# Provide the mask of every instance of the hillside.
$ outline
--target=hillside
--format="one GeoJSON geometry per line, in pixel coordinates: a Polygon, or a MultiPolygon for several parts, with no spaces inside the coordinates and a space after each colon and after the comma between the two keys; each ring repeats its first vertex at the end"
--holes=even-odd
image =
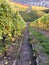
{"type": "Polygon", "coordinates": [[[26,11],[28,7],[27,5],[16,2],[9,1],[11,2],[9,3],[14,6],[17,11],[26,11]]]}
{"type": "Polygon", "coordinates": [[[30,25],[31,26],[35,27],[39,29],[45,30],[49,30],[49,14],[46,14],[46,15],[32,22],[30,25]]]}
{"type": "Polygon", "coordinates": [[[45,10],[49,9],[49,8],[44,7],[40,6],[32,6],[32,10],[36,12],[39,16],[42,16],[46,14],[43,10],[45,10]]]}
{"type": "MultiPolygon", "coordinates": [[[[9,0],[0,0],[0,65],[49,65],[49,9],[45,7],[37,6],[31,6],[30,4],[28,5],[20,4],[22,3],[13,2],[9,0]]],[[[29,1],[31,0],[26,0],[29,1]]],[[[19,0],[21,1],[23,0],[19,0]]]]}
{"type": "Polygon", "coordinates": [[[43,16],[47,13],[42,10],[47,10],[49,8],[38,6],[33,6],[32,5],[31,10],[32,11],[28,12],[29,8],[29,6],[27,11],[20,12],[21,15],[26,22],[29,21],[29,22],[34,21],[42,16],[43,16]]]}
{"type": "MultiPolygon", "coordinates": [[[[33,46],[31,47],[34,47],[34,51],[35,55],[37,55],[36,61],[37,60],[39,65],[49,65],[49,9],[46,9],[45,12],[45,14],[39,18],[35,20],[30,23],[30,30],[29,28],[30,32],[31,43],[33,46]],[[39,62],[40,61],[42,62],[39,62]]],[[[41,7],[40,10],[41,8],[41,12],[43,12],[41,7]]],[[[39,8],[36,10],[39,11],[39,8]]],[[[36,8],[35,7],[35,9],[36,9],[36,8]]],[[[39,15],[40,15],[40,14],[39,13],[39,15]]]]}
{"type": "Polygon", "coordinates": [[[16,11],[15,6],[14,8],[12,4],[12,7],[10,3],[8,0],[6,1],[7,0],[2,1],[4,0],[0,0],[0,4],[1,2],[0,7],[0,52],[4,52],[6,48],[7,50],[8,49],[12,42],[16,40],[15,39],[20,37],[26,26],[26,23],[25,22],[19,13],[18,11],[17,13],[17,9],[16,11]],[[11,41],[11,42],[10,43],[10,41],[11,41]],[[6,43],[6,44],[5,45],[5,43],[6,43]],[[6,47],[7,45],[7,48],[6,47]],[[1,50],[1,48],[2,48],[2,49],[1,50]]]}

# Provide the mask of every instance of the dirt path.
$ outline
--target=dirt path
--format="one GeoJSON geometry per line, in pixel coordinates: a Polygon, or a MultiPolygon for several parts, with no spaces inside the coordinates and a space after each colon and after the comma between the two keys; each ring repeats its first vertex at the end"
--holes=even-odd
{"type": "Polygon", "coordinates": [[[19,64],[17,65],[35,65],[35,61],[33,56],[32,55],[32,51],[30,43],[29,45],[28,36],[28,30],[27,28],[24,34],[24,37],[22,42],[23,44],[21,49],[20,56],[19,64]]]}

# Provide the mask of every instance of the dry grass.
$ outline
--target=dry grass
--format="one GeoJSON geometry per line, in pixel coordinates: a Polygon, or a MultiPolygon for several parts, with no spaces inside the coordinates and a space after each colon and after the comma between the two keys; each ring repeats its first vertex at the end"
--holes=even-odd
{"type": "Polygon", "coordinates": [[[49,8],[38,6],[32,6],[32,10],[35,11],[36,11],[37,14],[41,16],[45,15],[46,13],[41,10],[45,10],[49,8]]]}
{"type": "Polygon", "coordinates": [[[15,5],[13,6],[15,7],[17,11],[26,11],[28,7],[27,5],[19,4],[21,3],[10,2],[11,5],[15,5]]]}

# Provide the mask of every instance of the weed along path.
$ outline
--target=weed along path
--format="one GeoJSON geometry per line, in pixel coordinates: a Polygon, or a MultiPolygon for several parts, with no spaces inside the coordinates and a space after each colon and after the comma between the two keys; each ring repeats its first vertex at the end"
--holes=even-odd
{"type": "Polygon", "coordinates": [[[29,45],[28,34],[28,28],[26,28],[26,31],[24,33],[24,37],[22,43],[23,43],[22,46],[20,53],[20,57],[19,64],[17,65],[37,65],[34,63],[36,63],[34,58],[32,54],[32,49],[30,43],[29,45]]]}
{"type": "MultiPolygon", "coordinates": [[[[17,52],[16,47],[12,45],[12,49],[15,49],[12,52],[9,57],[6,57],[6,58],[2,58],[2,60],[0,59],[0,65],[38,65],[36,64],[36,60],[35,57],[33,56],[33,53],[32,54],[33,50],[32,50],[32,45],[30,44],[30,40],[29,40],[29,30],[28,30],[28,25],[25,30],[23,34],[23,37],[21,38],[22,41],[20,41],[20,42],[18,41],[22,45],[19,47],[20,48],[20,51],[17,52]],[[21,47],[21,48],[20,47],[21,47]],[[19,52],[19,53],[18,52],[19,52]],[[17,55],[18,54],[18,55],[17,55]],[[6,63],[6,64],[5,64],[6,63]]],[[[15,43],[15,44],[17,44],[15,43]]]]}

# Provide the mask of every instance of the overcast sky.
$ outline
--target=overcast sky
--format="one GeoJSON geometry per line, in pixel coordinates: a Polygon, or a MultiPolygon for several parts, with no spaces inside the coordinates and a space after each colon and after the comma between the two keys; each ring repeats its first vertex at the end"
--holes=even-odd
{"type": "MultiPolygon", "coordinates": [[[[24,3],[28,2],[32,1],[30,2],[34,1],[37,2],[35,1],[39,2],[37,1],[44,1],[42,0],[12,0],[12,1],[24,3]]],[[[49,0],[45,0],[48,1],[49,1],[49,0]]]]}

